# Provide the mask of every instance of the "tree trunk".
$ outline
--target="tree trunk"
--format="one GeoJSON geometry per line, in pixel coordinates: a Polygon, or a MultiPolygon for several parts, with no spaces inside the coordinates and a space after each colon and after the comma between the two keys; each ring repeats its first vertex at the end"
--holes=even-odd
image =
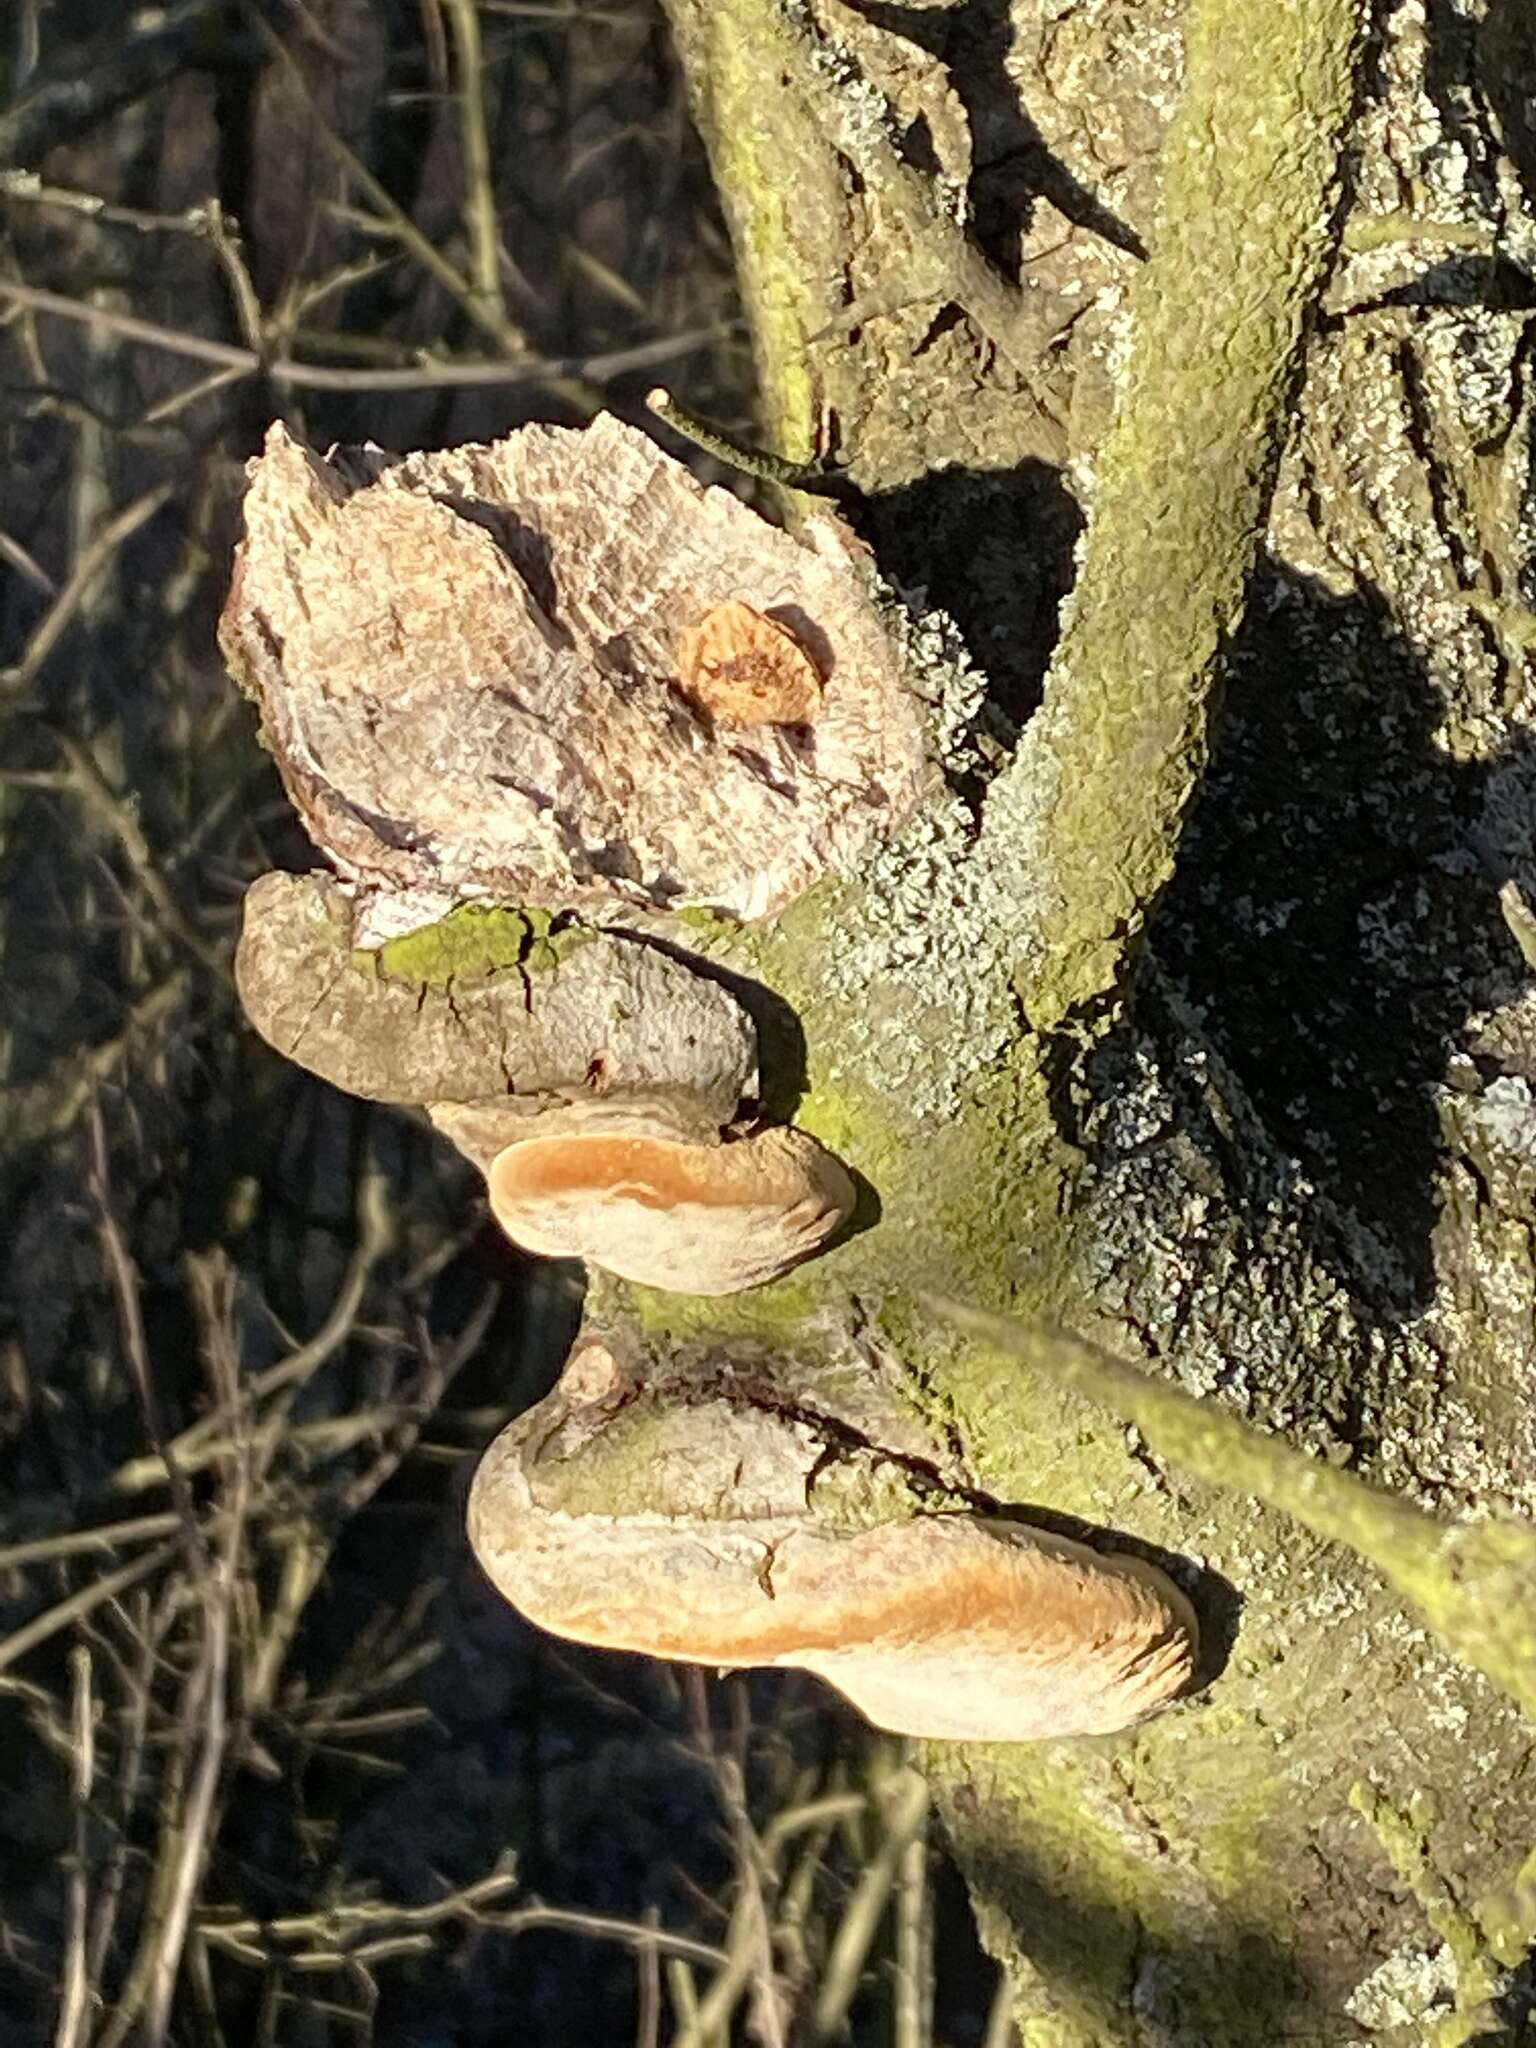
{"type": "MultiPolygon", "coordinates": [[[[1532,833],[1528,360],[1536,29],[1517,3],[1385,6],[1365,25],[1350,4],[996,0],[911,10],[670,0],[674,29],[735,241],[772,440],[847,469],[883,570],[959,623],[987,690],[973,716],[963,663],[950,672],[948,794],[859,873],[713,950],[790,1000],[805,1036],[805,1087],[795,1113],[878,1192],[879,1224],[793,1279],[722,1305],[638,1296],[649,1338],[776,1341],[814,1378],[838,1331],[864,1330],[969,1481],[996,1498],[1118,1529],[1195,1567],[1211,1682],[1196,1698],[1121,1737],[927,1753],[952,1839],[1029,2044],[1474,2039],[1516,2024],[1499,1966],[1519,1956],[1509,1884],[1536,1834],[1530,1730],[1504,1692],[1444,1653],[1375,1568],[1277,1509],[1164,1462],[1153,1435],[938,1329],[913,1285],[1081,1328],[1159,1376],[1423,1507],[1475,1517],[1536,1507],[1533,1007],[1527,969],[1532,833]],[[1057,609],[1085,515],[1078,583],[1053,661],[1057,609]]],[[[916,632],[954,654],[934,618],[916,632]]]]}

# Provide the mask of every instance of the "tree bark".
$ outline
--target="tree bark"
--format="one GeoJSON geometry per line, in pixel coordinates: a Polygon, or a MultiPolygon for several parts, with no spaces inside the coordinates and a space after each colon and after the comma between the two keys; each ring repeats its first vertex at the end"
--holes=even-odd
{"type": "Polygon", "coordinates": [[[865,490],[879,559],[957,617],[989,679],[990,726],[951,747],[951,800],[861,874],[722,950],[794,1003],[809,1069],[797,1114],[879,1189],[880,1226],[769,1293],[719,1307],[644,1299],[649,1334],[773,1338],[853,1312],[876,1327],[939,1439],[990,1494],[1107,1524],[1198,1563],[1217,1672],[1207,1692],[1130,1737],[927,1756],[986,1939],[1010,1970],[1029,2043],[1489,2038],[1510,1937],[1496,1910],[1447,1921],[1433,1875],[1464,1901],[1508,1887],[1533,1838],[1529,1729],[1507,1697],[1444,1653],[1370,1566],[1251,1497],[1222,1493],[1035,1373],[940,1337],[911,1306],[912,1281],[1090,1330],[1168,1379],[1418,1503],[1458,1515],[1532,1511],[1531,1002],[1520,949],[1499,913],[1530,892],[1529,417],[1523,366],[1533,241],[1530,131],[1515,110],[1536,53],[1517,8],[1383,7],[1361,52],[1352,8],[1116,5],[880,11],[672,0],[672,21],[738,249],[771,437],[789,454],[834,456],[865,490]],[[1035,700],[1082,500],[1090,517],[1078,588],[1038,716],[981,806],[975,790],[1035,700]],[[1183,829],[1218,682],[1230,707],[1193,825],[1183,829]]]}

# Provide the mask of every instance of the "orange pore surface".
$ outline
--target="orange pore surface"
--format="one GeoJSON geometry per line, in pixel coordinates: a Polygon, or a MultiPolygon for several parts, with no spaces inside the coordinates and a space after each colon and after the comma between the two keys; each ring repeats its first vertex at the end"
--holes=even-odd
{"type": "Polygon", "coordinates": [[[493,1164],[493,1186],[503,1199],[530,1200],[581,1192],[601,1192],[605,1198],[628,1200],[659,1211],[684,1202],[721,1207],[740,1201],[744,1192],[739,1175],[727,1170],[724,1147],[699,1146],[663,1139],[594,1135],[557,1137],[527,1141],[509,1148],[493,1164]]]}

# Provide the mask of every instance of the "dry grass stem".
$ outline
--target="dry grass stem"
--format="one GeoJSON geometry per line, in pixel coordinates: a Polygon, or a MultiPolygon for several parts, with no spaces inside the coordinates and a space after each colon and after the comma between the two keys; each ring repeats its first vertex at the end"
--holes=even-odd
{"type": "MultiPolygon", "coordinates": [[[[168,482],[143,493],[105,522],[78,555],[70,574],[32,634],[19,663],[0,671],[0,690],[18,697],[30,688],[77,613],[86,604],[97,581],[122,546],[172,498],[176,487],[168,482]]],[[[6,280],[0,279],[0,296],[10,289],[6,280]]]]}
{"type": "Polygon", "coordinates": [[[499,331],[508,326],[502,290],[502,252],[485,103],[485,70],[476,0],[438,0],[451,26],[457,68],[460,139],[464,168],[464,218],[469,249],[472,286],[489,309],[499,331]]]}
{"type": "Polygon", "coordinates": [[[54,2037],[55,2048],[80,2048],[88,2022],[91,1979],[87,1949],[89,1903],[90,1810],[95,1778],[95,1707],[90,1650],[82,1643],[70,1652],[72,1691],[71,1733],[74,1752],[74,1845],[67,1882],[67,1931],[65,1945],[65,1970],[57,2028],[54,2037]]]}
{"type": "Polygon", "coordinates": [[[925,1829],[929,1806],[928,1784],[915,1770],[903,1768],[893,1772],[882,1789],[885,1833],[850,1896],[829,1952],[815,2008],[810,2038],[817,2043],[832,2040],[841,2031],[861,1981],[866,1961],[890,1901],[909,1846],[925,1829]]]}

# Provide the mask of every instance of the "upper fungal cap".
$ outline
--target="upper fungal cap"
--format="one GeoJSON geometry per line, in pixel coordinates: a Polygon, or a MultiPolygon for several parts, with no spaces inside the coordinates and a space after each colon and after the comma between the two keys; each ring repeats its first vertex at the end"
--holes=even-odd
{"type": "Polygon", "coordinates": [[[770,526],[728,492],[704,488],[637,430],[604,415],[583,430],[527,425],[497,442],[394,458],[355,449],[316,455],[275,425],[250,472],[244,540],[220,633],[233,673],[253,696],[291,798],[323,853],[348,877],[391,895],[429,887],[443,898],[563,906],[712,907],[744,919],[766,916],[903,824],[929,783],[919,707],[835,521],[812,521],[798,538],[770,526]],[[748,741],[731,728],[750,707],[752,669],[769,689],[748,741]],[[689,662],[701,720],[678,691],[689,662]]]}
{"type": "Polygon", "coordinates": [[[843,1167],[805,1132],[772,1126],[751,1136],[712,1145],[686,1142],[670,1135],[576,1131],[547,1137],[531,1136],[499,1153],[488,1172],[489,1202],[499,1224],[516,1243],[548,1257],[580,1257],[635,1282],[696,1294],[724,1295],[769,1281],[817,1251],[854,1209],[855,1189],[843,1167]]]}
{"type": "Polygon", "coordinates": [[[480,1162],[479,1126],[515,1128],[518,1115],[558,1099],[588,1113],[672,1118],[678,1131],[718,1131],[757,1084],[757,1034],[749,1014],[719,981],[693,971],[685,959],[621,933],[582,930],[542,957],[532,948],[527,914],[469,910],[402,945],[367,951],[356,944],[353,907],[341,885],[327,873],[271,873],[258,878],[247,893],[235,966],[237,988],[247,1015],[264,1038],[287,1057],[340,1087],[371,1099],[430,1104],[444,1111],[441,1123],[480,1162]],[[505,957],[474,958],[467,938],[453,944],[455,926],[494,926],[505,957]]]}

